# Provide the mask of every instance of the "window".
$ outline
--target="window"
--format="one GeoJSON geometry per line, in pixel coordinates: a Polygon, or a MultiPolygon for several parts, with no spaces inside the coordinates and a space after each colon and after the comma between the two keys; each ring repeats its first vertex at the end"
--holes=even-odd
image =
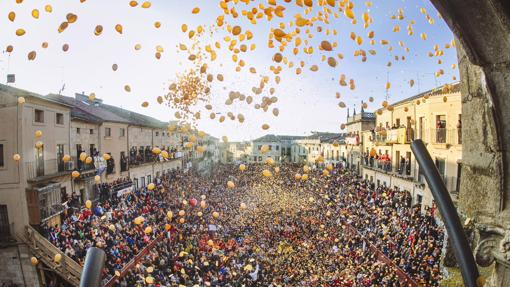
{"type": "Polygon", "coordinates": [[[134,185],[135,189],[138,189],[139,187],[139,183],[138,178],[134,178],[134,185]]]}
{"type": "Polygon", "coordinates": [[[64,115],[61,113],[56,113],[56,124],[60,125],[64,125],[64,115]]]}
{"type": "Polygon", "coordinates": [[[0,241],[3,240],[4,240],[10,237],[10,227],[9,222],[7,209],[7,205],[0,205],[0,241]]]}
{"type": "Polygon", "coordinates": [[[34,121],[37,123],[44,123],[44,111],[42,110],[35,109],[34,116],[34,121]]]}
{"type": "Polygon", "coordinates": [[[94,134],[94,129],[90,129],[89,132],[91,135],[94,134]]]}
{"type": "Polygon", "coordinates": [[[159,132],[156,132],[156,136],[159,136],[159,132]]]}
{"type": "Polygon", "coordinates": [[[111,137],[111,128],[105,128],[105,137],[111,137]]]}
{"type": "Polygon", "coordinates": [[[278,151],[279,150],[279,146],[276,146],[276,150],[278,151]]]}
{"type": "Polygon", "coordinates": [[[258,147],[257,147],[260,152],[262,145],[258,145],[258,147]]]}
{"type": "Polygon", "coordinates": [[[57,144],[56,148],[57,158],[57,162],[58,172],[63,172],[65,169],[63,160],[64,152],[64,144],[57,144]]]}
{"type": "Polygon", "coordinates": [[[416,204],[421,206],[423,200],[423,196],[419,194],[418,193],[416,200],[416,204]]]}
{"type": "Polygon", "coordinates": [[[95,146],[94,144],[90,144],[89,148],[90,154],[91,156],[95,156],[96,152],[95,146]]]}
{"type": "Polygon", "coordinates": [[[435,163],[437,168],[439,172],[439,173],[443,179],[444,180],[446,180],[445,175],[446,175],[445,171],[446,167],[446,163],[445,159],[437,158],[436,157],[435,163]]]}
{"type": "Polygon", "coordinates": [[[0,167],[4,167],[4,145],[2,144],[0,144],[0,167]]]}
{"type": "Polygon", "coordinates": [[[76,128],[76,133],[79,134],[81,133],[81,129],[80,128],[76,128]]]}
{"type": "Polygon", "coordinates": [[[125,135],[125,128],[120,128],[120,137],[124,137],[125,135]]]}
{"type": "Polygon", "coordinates": [[[151,175],[148,175],[147,178],[147,184],[148,184],[152,183],[152,179],[151,175]]]}

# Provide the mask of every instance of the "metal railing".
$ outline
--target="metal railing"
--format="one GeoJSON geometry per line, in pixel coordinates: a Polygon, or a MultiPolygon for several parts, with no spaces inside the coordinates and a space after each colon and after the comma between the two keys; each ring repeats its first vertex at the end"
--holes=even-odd
{"type": "Polygon", "coordinates": [[[26,226],[24,235],[19,236],[22,241],[26,243],[35,257],[46,265],[63,279],[73,286],[79,286],[81,274],[83,269],[81,265],[69,257],[63,252],[52,244],[43,236],[30,226],[26,226]],[[60,263],[56,263],[54,260],[56,254],[62,255],[60,263]]]}
{"type": "Polygon", "coordinates": [[[72,157],[72,160],[74,165],[74,169],[80,171],[86,171],[95,169],[94,161],[93,163],[87,164],[86,162],[82,161],[77,157],[72,157]]]}
{"type": "Polygon", "coordinates": [[[412,142],[415,137],[414,133],[414,129],[410,128],[397,128],[393,129],[387,129],[380,131],[376,132],[374,136],[375,136],[374,141],[379,144],[408,144],[412,142]]]}
{"type": "Polygon", "coordinates": [[[362,165],[371,169],[390,174],[400,177],[409,178],[414,178],[412,170],[412,167],[410,163],[395,165],[393,165],[391,161],[377,160],[373,158],[363,158],[362,165]]]}
{"type": "Polygon", "coordinates": [[[371,242],[367,240],[367,236],[363,235],[359,230],[347,222],[343,222],[343,224],[349,232],[358,236],[364,240],[367,244],[367,245],[370,250],[375,256],[377,260],[386,264],[390,266],[395,272],[397,276],[400,283],[404,286],[417,287],[419,286],[415,280],[408,274],[397,265],[393,260],[389,258],[371,242]]]}
{"type": "Polygon", "coordinates": [[[123,267],[121,271],[120,272],[120,276],[118,277],[115,275],[108,280],[103,286],[104,287],[109,287],[113,286],[121,279],[126,276],[129,271],[134,268],[137,263],[145,256],[146,256],[153,247],[160,241],[164,238],[164,234],[160,234],[140,251],[138,254],[125,265],[123,267]]]}
{"type": "Polygon", "coordinates": [[[57,176],[65,174],[70,172],[74,170],[74,163],[70,161],[71,162],[64,163],[62,160],[53,159],[49,160],[28,162],[23,162],[26,170],[26,174],[27,180],[31,180],[35,179],[39,177],[50,176],[57,176]]]}
{"type": "Polygon", "coordinates": [[[441,144],[458,145],[462,144],[462,138],[461,129],[453,128],[454,129],[440,128],[435,128],[424,131],[421,135],[424,138],[420,138],[425,142],[436,144],[441,144]]]}

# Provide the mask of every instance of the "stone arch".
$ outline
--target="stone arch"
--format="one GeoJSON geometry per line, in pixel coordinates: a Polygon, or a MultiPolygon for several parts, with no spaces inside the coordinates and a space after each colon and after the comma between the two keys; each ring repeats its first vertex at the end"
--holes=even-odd
{"type": "Polygon", "coordinates": [[[463,155],[460,192],[459,197],[459,211],[479,223],[479,232],[482,245],[485,239],[495,238],[499,243],[489,253],[490,262],[496,261],[496,269],[487,286],[506,286],[510,280],[510,269],[504,266],[510,264],[510,113],[510,0],[430,0],[441,14],[458,39],[457,47],[463,99],[462,111],[463,117],[463,155]],[[508,241],[508,248],[500,243],[508,241]]]}

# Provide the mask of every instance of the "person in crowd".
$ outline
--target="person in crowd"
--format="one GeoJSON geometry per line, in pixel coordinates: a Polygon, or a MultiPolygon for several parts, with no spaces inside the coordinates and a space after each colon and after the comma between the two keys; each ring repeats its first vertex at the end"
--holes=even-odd
{"type": "Polygon", "coordinates": [[[232,165],[218,165],[208,178],[191,171],[185,172],[180,170],[162,175],[154,186],[141,188],[121,197],[112,197],[66,219],[61,226],[46,226],[44,233],[48,239],[70,257],[82,264],[88,247],[95,246],[104,249],[107,255],[105,282],[111,279],[116,286],[353,286],[408,286],[405,280],[412,280],[424,286],[438,286],[441,276],[439,265],[444,234],[435,219],[432,208],[422,213],[420,206],[411,206],[411,195],[407,192],[384,187],[376,187],[341,167],[327,166],[310,170],[294,165],[271,166],[253,164],[242,170],[232,165]]]}

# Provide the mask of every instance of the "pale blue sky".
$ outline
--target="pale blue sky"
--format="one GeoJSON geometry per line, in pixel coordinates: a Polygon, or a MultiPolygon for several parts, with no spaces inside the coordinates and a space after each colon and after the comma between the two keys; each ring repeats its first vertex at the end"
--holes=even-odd
{"type": "MultiPolygon", "coordinates": [[[[15,47],[10,57],[5,53],[0,54],[0,82],[5,83],[7,72],[16,74],[17,81],[15,86],[43,94],[58,92],[65,83],[64,95],[72,96],[76,92],[94,92],[107,103],[117,105],[167,121],[173,119],[174,111],[155,103],[156,97],[163,94],[176,73],[184,70],[185,55],[177,52],[176,45],[187,40],[180,30],[181,23],[187,23],[190,27],[213,22],[220,11],[217,0],[167,0],[153,1],[150,9],[130,8],[127,0],[88,0],[81,5],[78,0],[25,1],[19,6],[14,0],[0,1],[0,46],[3,50],[9,43],[15,47]],[[68,12],[78,14],[78,21],[61,34],[56,31],[68,12]],[[162,45],[166,50],[159,62],[154,56],[156,45],[162,45]],[[94,26],[102,24],[105,30],[100,37],[93,36],[94,26]],[[32,50],[38,51],[36,61],[28,62],[25,55],[32,50]],[[41,11],[40,19],[36,20],[29,15],[34,7],[41,11]],[[117,23],[124,25],[124,35],[119,35],[113,30],[117,23]],[[17,15],[14,24],[7,19],[8,11],[15,11],[17,15]],[[16,28],[23,28],[28,32],[22,37],[15,37],[16,28]],[[50,14],[43,11],[46,4],[52,4],[54,12],[50,14]],[[198,6],[202,9],[200,15],[191,15],[191,9],[198,6]],[[152,103],[148,109],[139,106],[145,99],[152,103]],[[63,53],[61,47],[66,43],[70,45],[69,52],[63,53]],[[138,42],[144,48],[137,53],[133,48],[138,42]],[[122,89],[128,83],[133,91],[128,94],[122,89]],[[113,63],[120,65],[117,73],[110,70],[113,63]],[[162,23],[161,29],[155,29],[153,24],[156,20],[162,23]],[[49,48],[45,50],[40,46],[43,41],[49,42],[49,48]]],[[[296,63],[302,59],[309,65],[319,63],[320,70],[314,74],[307,69],[298,77],[292,71],[283,73],[281,85],[275,86],[280,114],[278,118],[246,105],[222,106],[231,89],[250,95],[251,87],[258,84],[258,77],[248,73],[247,69],[236,74],[229,54],[221,53],[211,70],[225,75],[225,82],[213,84],[212,104],[218,112],[244,113],[246,120],[244,124],[228,120],[222,124],[210,120],[204,112],[199,127],[218,137],[226,135],[232,140],[252,139],[267,133],[302,135],[314,130],[339,132],[339,125],[345,121],[346,109],[339,109],[335,93],[340,92],[344,101],[353,109],[356,103],[358,111],[361,99],[367,101],[370,96],[377,99],[368,109],[377,109],[386,95],[385,86],[387,76],[392,84],[389,101],[393,102],[451,81],[458,72],[449,67],[457,61],[454,49],[444,50],[443,65],[437,65],[437,58],[429,58],[427,54],[436,43],[442,48],[453,39],[453,35],[429,2],[424,0],[406,1],[391,0],[385,1],[379,0],[370,9],[374,22],[367,31],[359,24],[355,26],[343,18],[332,21],[328,28],[335,28],[340,33],[336,37],[328,36],[330,41],[338,40],[339,46],[334,53],[343,53],[345,57],[334,70],[320,61],[321,52],[293,59],[296,63]],[[370,46],[366,37],[362,49],[377,49],[378,55],[364,63],[351,55],[358,46],[348,37],[351,31],[365,36],[369,30],[375,30],[377,40],[386,39],[392,42],[394,49],[392,55],[381,45],[370,46]],[[356,91],[338,85],[339,74],[345,74],[356,81],[356,91]],[[390,20],[390,15],[396,14],[399,7],[404,9],[405,19],[401,21],[390,20]],[[385,65],[394,55],[406,55],[406,61],[393,62],[391,69],[385,65]],[[414,37],[407,36],[406,26],[411,19],[415,20],[414,37]],[[419,10],[423,6],[436,22],[431,26],[419,10]],[[396,44],[401,39],[411,50],[407,53],[396,44]],[[437,79],[432,75],[442,67],[446,75],[437,79]],[[390,32],[395,24],[401,25],[401,33],[390,32]],[[263,131],[260,127],[264,122],[271,126],[270,131],[263,131]],[[428,34],[428,40],[422,41],[419,35],[424,32],[428,34]],[[416,85],[411,89],[407,81],[415,79],[416,85]]],[[[244,57],[248,67],[255,66],[260,73],[272,64],[271,58],[275,51],[267,48],[267,36],[270,25],[262,23],[251,27],[258,47],[254,53],[244,57]]],[[[358,16],[366,10],[365,1],[355,1],[355,11],[358,16]]],[[[285,17],[287,22],[301,10],[291,7],[285,17]]],[[[317,43],[327,37],[322,34],[314,38],[317,43]]],[[[269,24],[275,26],[280,22],[276,19],[269,24]]],[[[218,41],[225,34],[218,34],[218,41]]],[[[226,20],[233,25],[237,22],[226,20]]]]}

